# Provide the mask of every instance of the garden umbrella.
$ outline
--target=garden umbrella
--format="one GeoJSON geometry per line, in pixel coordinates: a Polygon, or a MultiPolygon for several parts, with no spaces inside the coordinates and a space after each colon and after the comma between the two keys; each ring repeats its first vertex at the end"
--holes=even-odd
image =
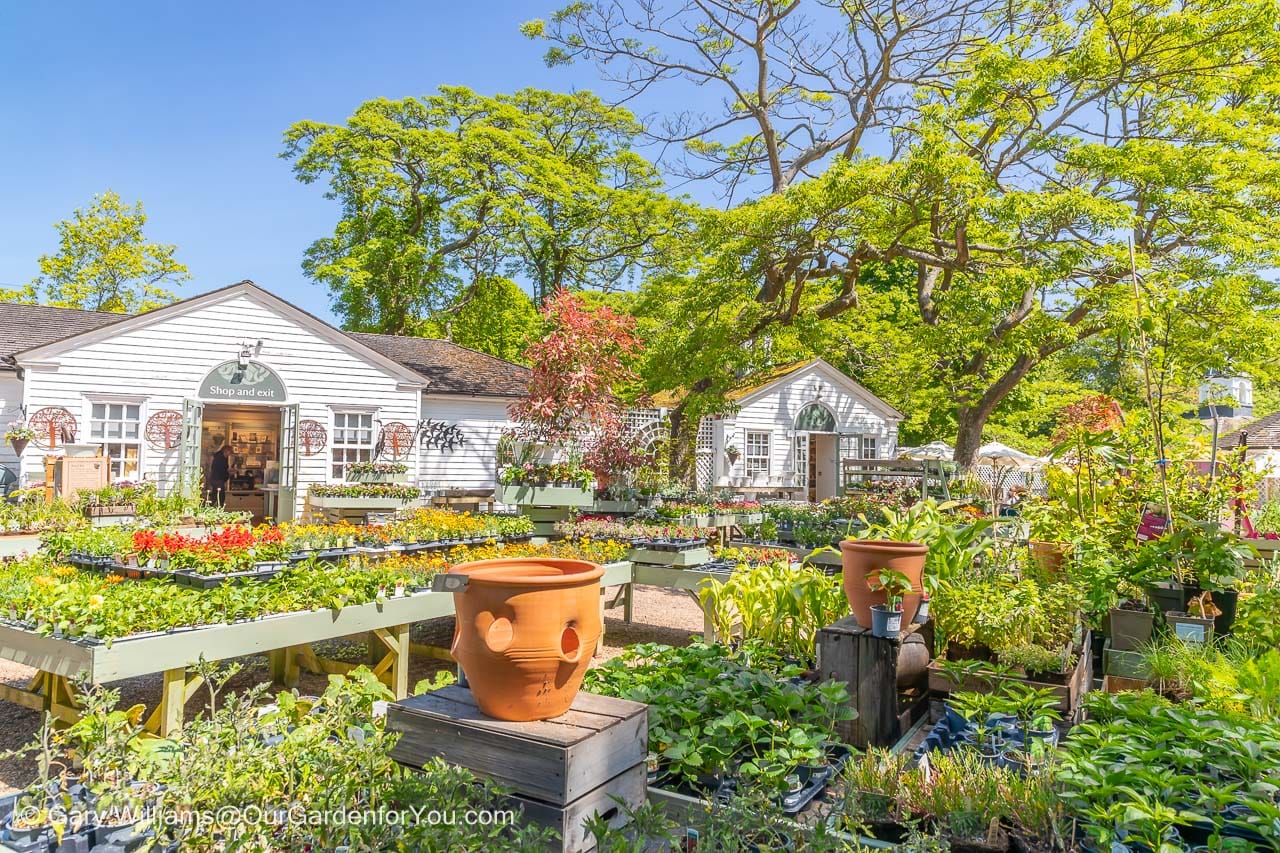
{"type": "Polygon", "coordinates": [[[1033,470],[1041,467],[1046,463],[1043,458],[1026,453],[999,442],[991,442],[980,447],[976,459],[994,467],[1007,468],[1013,470],[1033,470]]]}
{"type": "Polygon", "coordinates": [[[941,441],[935,441],[919,447],[902,449],[899,453],[899,457],[919,460],[952,461],[954,457],[954,448],[941,441]]]}
{"type": "Polygon", "coordinates": [[[1045,460],[1011,447],[1000,442],[991,442],[979,448],[976,458],[978,462],[987,464],[993,468],[994,476],[992,491],[992,515],[999,514],[999,496],[1006,476],[1011,471],[1026,471],[1039,469],[1045,464],[1045,460]]]}

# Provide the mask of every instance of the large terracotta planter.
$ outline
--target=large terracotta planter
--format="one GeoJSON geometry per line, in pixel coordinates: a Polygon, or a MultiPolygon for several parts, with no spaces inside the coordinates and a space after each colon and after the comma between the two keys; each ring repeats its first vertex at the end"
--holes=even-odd
{"type": "Polygon", "coordinates": [[[868,575],[885,568],[902,573],[911,581],[913,593],[905,596],[903,602],[903,624],[911,624],[923,593],[922,576],[928,549],[924,544],[886,540],[844,540],[839,543],[842,556],[843,586],[851,608],[851,612],[862,628],[870,629],[872,624],[871,607],[887,603],[884,591],[872,591],[868,584],[868,575]]]}
{"type": "Polygon", "coordinates": [[[481,561],[455,566],[450,573],[469,575],[467,588],[453,593],[457,618],[452,653],[464,671],[479,709],[489,716],[513,722],[554,718],[566,712],[575,698],[602,631],[599,596],[603,566],[584,561],[567,559],[512,558],[481,561]]]}

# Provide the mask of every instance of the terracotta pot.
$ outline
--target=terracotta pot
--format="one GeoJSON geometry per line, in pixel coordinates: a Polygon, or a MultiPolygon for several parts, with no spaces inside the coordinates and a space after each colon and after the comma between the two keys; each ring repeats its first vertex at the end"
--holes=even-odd
{"type": "Polygon", "coordinates": [[[455,566],[450,573],[470,576],[466,589],[453,593],[457,619],[452,652],[465,673],[479,709],[490,716],[510,721],[529,721],[557,717],[568,710],[578,692],[602,631],[599,597],[603,566],[579,560],[561,559],[513,558],[481,561],[455,566]]]}
{"type": "Polygon", "coordinates": [[[885,540],[844,540],[839,543],[842,556],[843,585],[853,615],[861,627],[871,629],[871,605],[887,603],[884,591],[873,592],[868,585],[867,579],[869,574],[884,568],[903,573],[911,582],[914,593],[904,596],[902,614],[903,624],[910,624],[914,618],[923,590],[921,580],[928,548],[925,544],[885,540]]]}
{"type": "Polygon", "coordinates": [[[29,443],[29,439],[17,438],[11,439],[10,443],[16,456],[21,456],[26,447],[29,443]]]}
{"type": "Polygon", "coordinates": [[[1029,544],[1032,559],[1039,568],[1048,575],[1058,575],[1062,573],[1065,562],[1073,547],[1068,543],[1031,540],[1029,544]]]}

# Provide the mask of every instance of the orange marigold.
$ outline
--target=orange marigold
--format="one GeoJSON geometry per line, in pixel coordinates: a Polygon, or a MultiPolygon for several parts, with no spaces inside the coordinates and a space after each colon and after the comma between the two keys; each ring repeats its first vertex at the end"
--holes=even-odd
{"type": "Polygon", "coordinates": [[[109,574],[105,577],[105,581],[109,584],[117,584],[122,582],[126,579],[122,576],[117,574],[109,574]]]}

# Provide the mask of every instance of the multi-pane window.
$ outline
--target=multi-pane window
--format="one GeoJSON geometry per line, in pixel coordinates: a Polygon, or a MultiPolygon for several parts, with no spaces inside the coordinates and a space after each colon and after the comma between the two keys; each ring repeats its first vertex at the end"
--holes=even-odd
{"type": "Polygon", "coordinates": [[[744,445],[744,456],[745,472],[748,476],[760,474],[768,475],[770,470],[770,433],[766,431],[746,431],[744,445]]]}
{"type": "Polygon", "coordinates": [[[335,412],[332,444],[332,478],[340,480],[345,478],[347,466],[353,463],[372,460],[374,448],[373,412],[335,412]]]}
{"type": "Polygon", "coordinates": [[[141,405],[137,403],[93,402],[90,408],[89,437],[96,443],[101,443],[104,452],[111,460],[111,480],[138,480],[141,448],[141,405]]]}
{"type": "Polygon", "coordinates": [[[865,459],[878,459],[878,440],[877,436],[871,435],[864,435],[861,439],[861,451],[860,458],[865,459]]]}

